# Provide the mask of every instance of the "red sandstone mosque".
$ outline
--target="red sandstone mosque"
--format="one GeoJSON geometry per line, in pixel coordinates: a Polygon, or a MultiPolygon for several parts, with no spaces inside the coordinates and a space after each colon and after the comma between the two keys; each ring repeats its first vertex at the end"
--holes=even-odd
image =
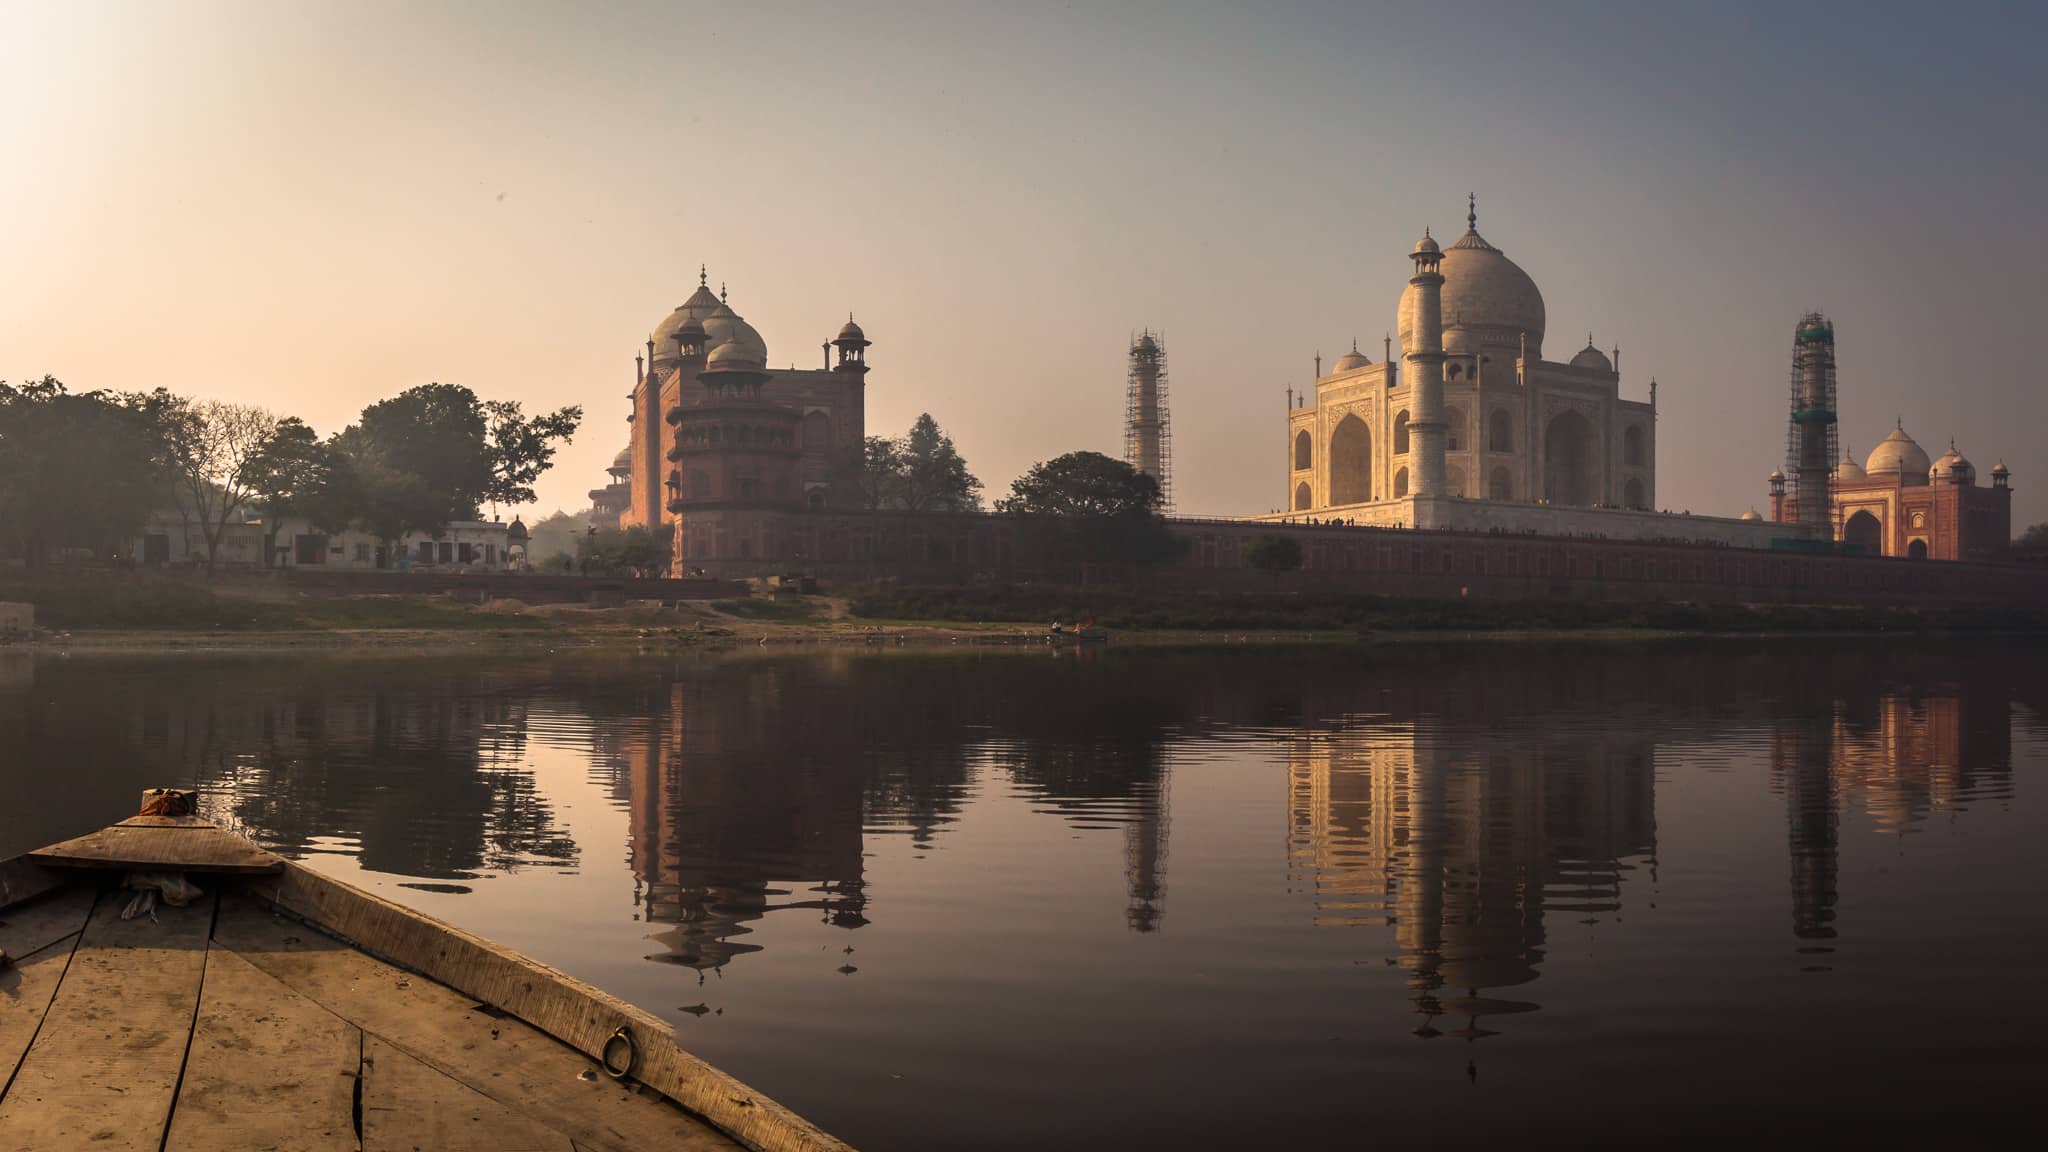
{"type": "MultiPolygon", "coordinates": [[[[1919,559],[1992,560],[2000,557],[2011,541],[2011,473],[2001,461],[1990,470],[1990,487],[1978,486],[1975,466],[1951,443],[1947,452],[1934,461],[1899,423],[1860,464],[1846,453],[1832,472],[1828,518],[1835,541],[1866,554],[1919,559]]],[[[1770,479],[1771,520],[1796,523],[1799,503],[1796,495],[1788,494],[1785,473],[1774,470],[1770,479]]]]}
{"type": "Polygon", "coordinates": [[[785,520],[792,513],[853,510],[861,506],[858,448],[863,443],[867,338],[851,316],[832,339],[821,344],[823,364],[819,369],[770,369],[764,339],[730,305],[723,288],[714,296],[701,269],[699,288],[655,327],[636,363],[628,444],[608,469],[614,483],[591,493],[594,516],[616,515],[619,526],[673,531],[678,568],[708,560],[747,561],[788,557],[785,520]]]}

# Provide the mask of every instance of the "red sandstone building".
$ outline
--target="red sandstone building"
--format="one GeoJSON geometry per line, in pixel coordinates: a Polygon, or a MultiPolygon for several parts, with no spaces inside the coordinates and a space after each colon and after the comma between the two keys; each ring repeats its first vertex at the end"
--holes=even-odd
{"type": "MultiPolygon", "coordinates": [[[[1931,463],[1926,452],[1899,425],[1887,436],[1861,465],[1846,454],[1830,476],[1831,520],[1835,540],[1867,555],[1948,560],[1992,560],[2004,557],[2011,538],[2010,473],[2001,462],[1992,469],[1990,488],[1977,486],[1975,467],[1952,445],[1947,453],[1931,463]]],[[[1788,493],[1785,474],[1773,471],[1770,481],[1772,520],[1789,523],[1798,520],[1798,497],[1788,493]]]]}
{"type": "Polygon", "coordinates": [[[787,531],[793,513],[855,510],[861,507],[858,448],[864,440],[865,350],[871,344],[852,318],[822,347],[821,369],[769,369],[764,339],[701,276],[699,289],[655,328],[636,366],[629,446],[610,471],[619,480],[601,492],[604,507],[617,506],[619,526],[674,532],[676,566],[684,570],[711,561],[775,561],[792,556],[787,531]]]}

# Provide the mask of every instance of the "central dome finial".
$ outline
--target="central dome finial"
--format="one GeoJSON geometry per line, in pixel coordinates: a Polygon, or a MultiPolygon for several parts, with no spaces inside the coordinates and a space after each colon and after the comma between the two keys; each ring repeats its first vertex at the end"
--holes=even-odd
{"type": "Polygon", "coordinates": [[[1468,231],[1476,233],[1476,194],[1468,192],[1468,231]]]}
{"type": "Polygon", "coordinates": [[[704,287],[708,286],[708,270],[707,265],[700,263],[700,287],[704,287]]]}

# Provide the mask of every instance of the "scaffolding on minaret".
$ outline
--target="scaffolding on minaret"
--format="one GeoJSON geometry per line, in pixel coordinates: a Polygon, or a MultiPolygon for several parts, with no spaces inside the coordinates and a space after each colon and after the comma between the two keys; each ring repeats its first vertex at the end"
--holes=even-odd
{"type": "Polygon", "coordinates": [[[1790,418],[1788,424],[1786,472],[1793,479],[1798,523],[1824,527],[1832,523],[1831,487],[1834,465],[1839,458],[1835,343],[1833,326],[1821,313],[1806,313],[1796,329],[1790,380],[1790,418]]]}
{"type": "Polygon", "coordinates": [[[1170,513],[1173,507],[1170,416],[1168,398],[1168,376],[1163,334],[1155,335],[1148,329],[1132,340],[1129,355],[1124,456],[1133,469],[1153,477],[1160,488],[1162,512],[1170,513]]]}

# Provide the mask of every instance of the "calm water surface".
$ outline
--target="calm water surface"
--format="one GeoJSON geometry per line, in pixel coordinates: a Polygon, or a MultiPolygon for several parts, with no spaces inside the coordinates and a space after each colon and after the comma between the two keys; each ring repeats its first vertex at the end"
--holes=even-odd
{"type": "Polygon", "coordinates": [[[211,813],[284,854],[532,954],[672,1020],[688,1046],[860,1146],[875,1149],[1353,1146],[1373,1140],[1510,1136],[1534,1143],[1653,1144],[1677,1136],[1948,1132],[2032,1117],[2048,1014],[2048,659],[2034,643],[1847,642],[900,653],[713,658],[574,653],[111,658],[0,653],[0,858],[121,818],[145,785],[197,785],[211,813]]]}

